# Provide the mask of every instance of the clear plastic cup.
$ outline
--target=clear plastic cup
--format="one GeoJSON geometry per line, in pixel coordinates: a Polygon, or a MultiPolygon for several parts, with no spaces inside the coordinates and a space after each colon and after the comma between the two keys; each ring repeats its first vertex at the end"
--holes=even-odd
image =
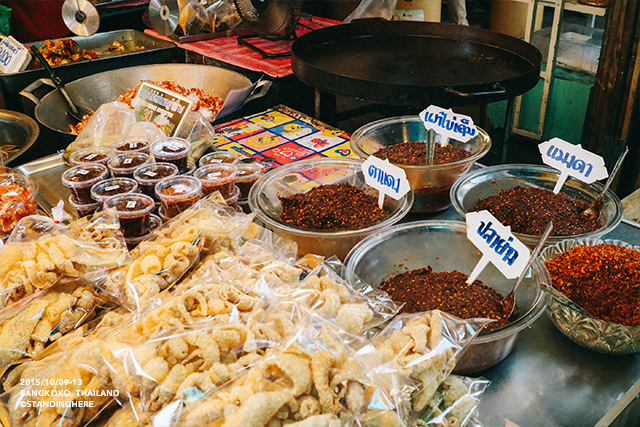
{"type": "Polygon", "coordinates": [[[147,195],[157,200],[158,200],[155,191],[155,186],[161,179],[172,176],[175,176],[179,174],[178,167],[174,164],[162,162],[151,163],[138,167],[134,172],[134,178],[138,183],[142,192],[147,195]]]}
{"type": "Polygon", "coordinates": [[[151,163],[151,159],[149,155],[144,153],[130,152],[132,153],[119,154],[110,159],[108,163],[109,170],[110,170],[113,177],[122,177],[133,178],[134,171],[139,167],[146,164],[151,163]]]}
{"type": "Polygon", "coordinates": [[[128,249],[132,250],[141,242],[149,236],[149,234],[159,227],[163,222],[161,218],[157,215],[151,214],[149,218],[149,232],[143,236],[126,238],[124,239],[128,249]]]}
{"type": "Polygon", "coordinates": [[[238,207],[238,203],[241,192],[239,188],[239,187],[234,185],[234,189],[232,194],[229,198],[225,198],[225,203],[229,206],[235,209],[239,208],[238,207]]]}
{"type": "Polygon", "coordinates": [[[194,173],[194,177],[198,178],[202,183],[202,190],[204,197],[216,191],[220,191],[221,195],[225,200],[233,195],[235,188],[234,181],[238,173],[235,165],[216,163],[203,166],[197,169],[194,173]]]}
{"type": "Polygon", "coordinates": [[[106,147],[93,146],[95,147],[89,147],[75,151],[70,155],[69,160],[71,164],[76,165],[88,163],[98,163],[102,164],[107,165],[108,161],[113,157],[114,153],[113,149],[106,147]]]}
{"type": "Polygon", "coordinates": [[[90,204],[95,202],[91,196],[91,189],[93,185],[109,177],[109,171],[105,165],[96,163],[87,163],[78,165],[66,170],[62,175],[62,184],[70,190],[75,202],[79,204],[90,204]]]}
{"type": "Polygon", "coordinates": [[[105,211],[112,214],[119,220],[121,232],[125,238],[139,237],[149,233],[150,226],[149,221],[151,213],[155,208],[155,203],[153,199],[147,195],[136,193],[127,193],[113,196],[106,199],[103,204],[105,211]]]}
{"type": "Polygon", "coordinates": [[[186,210],[200,199],[202,195],[202,184],[197,178],[189,176],[175,176],[162,179],[156,184],[155,191],[156,195],[162,204],[164,214],[167,218],[171,218],[186,210]]]}
{"type": "Polygon", "coordinates": [[[191,144],[186,139],[174,137],[168,137],[164,138],[161,138],[153,142],[150,146],[149,152],[156,162],[168,162],[176,165],[181,173],[187,172],[188,166],[188,155],[191,148],[191,144]]]}
{"type": "Polygon", "coordinates": [[[240,199],[244,200],[248,198],[249,192],[254,183],[258,180],[262,173],[262,166],[257,163],[237,163],[236,166],[238,173],[235,179],[235,184],[240,188],[241,194],[240,199]]]}
{"type": "Polygon", "coordinates": [[[229,164],[234,164],[238,163],[239,159],[238,155],[232,152],[226,151],[216,151],[204,155],[200,159],[198,163],[200,167],[210,164],[224,163],[229,164]]]}
{"type": "Polygon", "coordinates": [[[88,204],[80,204],[76,202],[72,196],[69,196],[68,202],[71,206],[76,212],[79,218],[81,218],[95,213],[99,206],[100,205],[96,202],[88,204]]]}
{"type": "Polygon", "coordinates": [[[126,137],[119,140],[114,143],[113,147],[116,153],[142,152],[143,153],[148,154],[151,141],[145,137],[137,136],[133,136],[129,137],[126,137]]]}
{"type": "Polygon", "coordinates": [[[183,173],[182,171],[181,175],[193,176],[194,173],[196,169],[196,164],[193,162],[192,161],[188,161],[187,164],[187,168],[183,173]]]}
{"type": "Polygon", "coordinates": [[[138,188],[138,183],[134,179],[122,177],[115,178],[112,178],[101,181],[93,185],[91,189],[91,197],[102,207],[105,200],[110,197],[120,194],[133,193],[137,192],[138,188]]]}

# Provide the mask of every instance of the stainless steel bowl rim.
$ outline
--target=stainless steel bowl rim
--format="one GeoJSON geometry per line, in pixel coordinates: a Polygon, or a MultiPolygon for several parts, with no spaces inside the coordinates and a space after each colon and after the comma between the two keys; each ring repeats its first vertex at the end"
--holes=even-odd
{"type": "MultiPolygon", "coordinates": [[[[369,248],[389,235],[400,232],[423,228],[429,229],[436,228],[445,228],[466,234],[466,225],[463,221],[445,220],[424,220],[395,225],[375,233],[367,237],[355,245],[347,255],[344,262],[350,281],[353,281],[355,276],[354,265],[369,248]]],[[[544,310],[546,305],[544,295],[539,284],[538,293],[535,301],[529,310],[516,320],[502,327],[486,332],[482,332],[473,340],[473,344],[477,344],[496,341],[513,335],[531,324],[540,317],[544,310]]],[[[532,267],[539,273],[544,274],[540,266],[535,264],[532,267]]],[[[378,284],[369,284],[374,288],[378,284]]]]}
{"type": "Polygon", "coordinates": [[[40,131],[37,121],[25,114],[10,110],[0,109],[0,121],[10,121],[21,125],[27,132],[29,137],[23,146],[13,153],[8,153],[9,155],[7,162],[12,161],[29,148],[38,137],[40,131]]]}
{"type": "MultiPolygon", "coordinates": [[[[478,151],[463,159],[452,162],[439,164],[427,165],[412,165],[396,163],[391,163],[408,170],[420,170],[428,167],[433,170],[445,169],[462,165],[476,161],[488,153],[492,145],[491,139],[486,131],[477,127],[478,132],[484,143],[478,151]]],[[[380,119],[369,123],[358,128],[351,136],[349,143],[350,147],[356,155],[363,159],[365,159],[371,155],[362,151],[358,145],[352,141],[358,140],[364,134],[381,124],[387,124],[404,123],[418,121],[422,121],[418,116],[410,115],[380,119]]]]}
{"type": "MultiPolygon", "coordinates": [[[[479,176],[488,174],[497,171],[520,170],[529,170],[539,172],[546,172],[557,175],[561,175],[557,169],[544,165],[522,164],[503,164],[505,165],[487,166],[468,173],[462,176],[455,181],[450,190],[450,198],[453,206],[460,215],[464,218],[467,213],[461,205],[456,195],[463,183],[479,176]]],[[[623,206],[618,196],[612,191],[608,189],[605,194],[605,199],[609,198],[613,202],[616,207],[616,216],[610,224],[593,232],[567,236],[550,236],[550,240],[557,239],[572,239],[587,238],[591,237],[595,234],[601,236],[610,232],[618,226],[622,219],[623,213],[623,206]]],[[[539,236],[520,233],[513,233],[517,238],[538,239],[539,236]]],[[[599,194],[604,187],[601,183],[595,182],[591,184],[583,183],[594,187],[599,194]]]]}
{"type": "Polygon", "coordinates": [[[300,228],[292,227],[274,219],[270,216],[264,213],[257,202],[258,197],[264,187],[270,180],[274,176],[286,173],[314,163],[341,164],[349,167],[358,166],[365,162],[364,160],[351,158],[337,158],[327,157],[319,159],[318,158],[296,161],[270,170],[261,176],[252,186],[249,193],[248,200],[251,211],[263,222],[271,227],[276,226],[290,233],[309,236],[320,235],[324,238],[345,237],[359,235],[368,231],[378,229],[382,226],[389,226],[398,222],[406,215],[413,204],[413,190],[411,190],[404,196],[403,202],[399,209],[384,219],[365,228],[351,230],[339,231],[308,230],[300,228]]]}

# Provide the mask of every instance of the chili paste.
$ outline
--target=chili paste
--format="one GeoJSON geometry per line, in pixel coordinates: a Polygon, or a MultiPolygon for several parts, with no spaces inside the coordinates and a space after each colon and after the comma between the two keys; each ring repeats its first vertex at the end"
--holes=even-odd
{"type": "MultiPolygon", "coordinates": [[[[427,161],[426,150],[426,142],[416,141],[411,141],[392,145],[381,148],[373,155],[382,159],[387,159],[392,163],[410,165],[426,165],[427,161]]],[[[460,160],[470,156],[470,153],[463,149],[458,147],[454,147],[448,144],[444,145],[435,142],[434,151],[433,164],[438,164],[449,163],[460,160]]]]}

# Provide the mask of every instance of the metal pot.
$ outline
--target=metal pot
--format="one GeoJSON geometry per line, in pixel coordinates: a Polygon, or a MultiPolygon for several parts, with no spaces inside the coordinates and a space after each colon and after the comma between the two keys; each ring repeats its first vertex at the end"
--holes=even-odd
{"type": "Polygon", "coordinates": [[[7,110],[0,110],[0,149],[8,153],[9,155],[7,162],[14,160],[21,154],[25,152],[34,142],[38,138],[39,132],[39,127],[35,120],[21,113],[7,110]]]}
{"type": "MultiPolygon", "coordinates": [[[[226,100],[230,92],[236,90],[248,90],[254,84],[242,74],[226,69],[212,66],[189,64],[157,64],[124,68],[100,73],[85,77],[66,84],[66,90],[77,105],[96,111],[101,104],[114,101],[123,93],[134,87],[142,80],[162,81],[170,80],[185,87],[195,87],[226,100]]],[[[43,84],[55,87],[50,79],[39,79],[19,93],[36,104],[34,114],[39,123],[50,129],[67,142],[71,142],[76,136],[70,133],[69,124],[77,124],[67,113],[67,104],[59,90],[53,90],[40,99],[33,92],[43,84]]],[[[251,93],[243,94],[244,98],[238,108],[251,100],[265,95],[271,85],[271,81],[259,81],[251,93]]]]}

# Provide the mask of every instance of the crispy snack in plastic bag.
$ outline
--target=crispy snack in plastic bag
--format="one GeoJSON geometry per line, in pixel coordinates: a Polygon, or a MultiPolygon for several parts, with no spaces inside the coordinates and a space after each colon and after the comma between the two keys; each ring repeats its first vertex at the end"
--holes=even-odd
{"type": "Polygon", "coordinates": [[[105,284],[107,293],[120,300],[123,305],[134,311],[140,311],[148,302],[162,291],[175,284],[200,258],[212,253],[221,252],[235,252],[239,244],[239,236],[251,221],[252,217],[240,214],[214,202],[202,200],[190,208],[152,232],[148,239],[143,240],[131,253],[132,262],[110,275],[105,284]]]}
{"type": "Polygon", "coordinates": [[[128,252],[119,231],[117,219],[102,213],[89,219],[84,218],[68,226],[58,225],[49,218],[36,215],[23,218],[14,230],[0,252],[0,307],[4,307],[40,290],[49,288],[62,280],[76,280],[83,278],[92,282],[98,282],[104,279],[108,271],[126,263],[128,259],[128,252]]]}

